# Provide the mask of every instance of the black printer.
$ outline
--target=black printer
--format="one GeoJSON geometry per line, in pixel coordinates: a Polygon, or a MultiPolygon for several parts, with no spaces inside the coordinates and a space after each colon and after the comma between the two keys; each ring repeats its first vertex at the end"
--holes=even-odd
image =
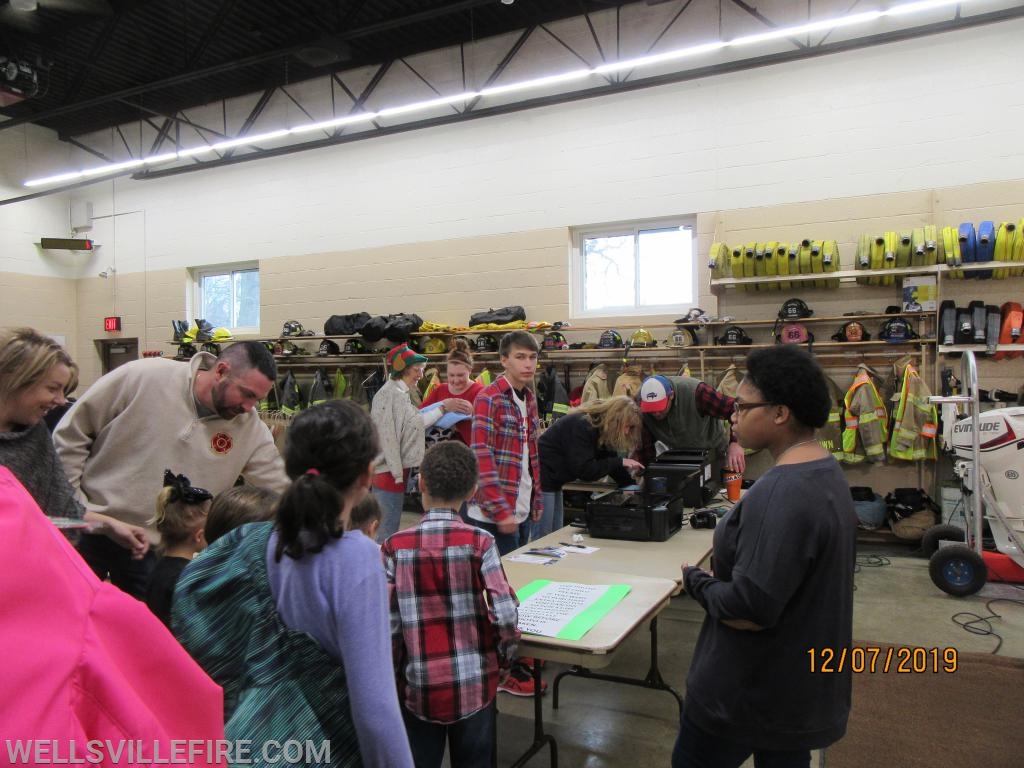
{"type": "Polygon", "coordinates": [[[715,480],[719,475],[721,467],[713,452],[706,449],[685,448],[665,451],[656,457],[646,468],[644,474],[644,485],[651,493],[668,495],[677,499],[678,506],[682,507],[697,508],[706,506],[718,491],[715,480]]]}
{"type": "Polygon", "coordinates": [[[705,505],[705,485],[709,482],[711,470],[706,451],[681,450],[664,452],[645,469],[642,489],[635,491],[625,490],[606,494],[588,503],[586,509],[586,520],[589,534],[595,538],[607,538],[640,541],[665,541],[681,528],[685,507],[700,507],[705,505]]]}

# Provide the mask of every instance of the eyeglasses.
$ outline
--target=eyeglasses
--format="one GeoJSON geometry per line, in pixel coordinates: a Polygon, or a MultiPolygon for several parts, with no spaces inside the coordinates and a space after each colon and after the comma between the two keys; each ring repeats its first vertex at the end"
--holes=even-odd
{"type": "Polygon", "coordinates": [[[741,403],[737,401],[734,401],[733,408],[733,413],[742,413],[748,410],[763,407],[776,405],[774,404],[776,403],[766,402],[741,403]]]}

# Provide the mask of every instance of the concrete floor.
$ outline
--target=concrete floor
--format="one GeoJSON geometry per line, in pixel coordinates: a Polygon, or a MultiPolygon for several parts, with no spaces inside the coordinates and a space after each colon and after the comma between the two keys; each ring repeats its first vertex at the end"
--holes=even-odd
{"type": "MultiPolygon", "coordinates": [[[[859,547],[860,568],[856,578],[854,633],[856,641],[957,648],[961,652],[991,653],[998,643],[995,637],[972,634],[951,621],[952,615],[965,610],[987,617],[986,601],[998,596],[1024,599],[1024,590],[1007,585],[988,585],[976,596],[958,599],[945,595],[931,583],[926,559],[915,556],[906,544],[863,543],[859,547]]],[[[559,765],[574,768],[622,768],[626,766],[668,766],[677,731],[678,708],[671,694],[601,681],[564,678],[560,687],[560,709],[552,711],[550,690],[544,700],[544,728],[558,740],[559,765]]],[[[675,598],[659,619],[660,665],[664,678],[682,694],[691,655],[704,612],[686,596],[675,598]]],[[[499,766],[509,766],[533,740],[533,700],[498,693],[499,766]]],[[[991,619],[992,629],[1004,638],[999,654],[1024,658],[1024,607],[1005,603],[992,606],[1003,617],[991,619]]],[[[648,667],[648,632],[638,632],[625,644],[606,673],[643,677],[648,667]]],[[[549,766],[546,751],[530,760],[529,766],[549,766]]],[[[564,667],[549,663],[544,675],[549,682],[564,667]]],[[[811,763],[819,766],[820,754],[811,763]]]]}

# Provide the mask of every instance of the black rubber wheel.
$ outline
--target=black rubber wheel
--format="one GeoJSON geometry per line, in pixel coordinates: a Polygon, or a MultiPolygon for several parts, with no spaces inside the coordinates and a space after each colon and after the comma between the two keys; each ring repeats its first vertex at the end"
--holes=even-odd
{"type": "Polygon", "coordinates": [[[921,540],[921,552],[924,557],[930,558],[939,548],[940,541],[952,541],[962,543],[966,541],[966,535],[964,530],[958,526],[949,524],[940,524],[932,527],[925,531],[921,540]]]}
{"type": "Polygon", "coordinates": [[[929,573],[934,584],[943,591],[954,596],[963,597],[975,594],[987,581],[987,567],[982,557],[969,547],[963,544],[956,544],[939,548],[931,557],[929,563],[929,573]]]}

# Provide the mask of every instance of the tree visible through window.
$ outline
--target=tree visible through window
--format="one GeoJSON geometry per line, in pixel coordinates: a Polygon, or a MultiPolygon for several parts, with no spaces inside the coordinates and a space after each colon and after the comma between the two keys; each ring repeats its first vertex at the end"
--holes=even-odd
{"type": "Polygon", "coordinates": [[[688,223],[659,223],[655,225],[629,225],[598,230],[582,230],[577,233],[574,283],[577,287],[573,308],[576,315],[614,313],[652,314],[673,311],[693,303],[695,271],[693,225],[688,223]]]}
{"type": "Polygon", "coordinates": [[[242,268],[206,269],[197,272],[196,277],[198,296],[197,306],[198,316],[206,320],[216,327],[224,327],[230,329],[258,329],[260,322],[260,283],[258,267],[247,266],[242,268]]]}

